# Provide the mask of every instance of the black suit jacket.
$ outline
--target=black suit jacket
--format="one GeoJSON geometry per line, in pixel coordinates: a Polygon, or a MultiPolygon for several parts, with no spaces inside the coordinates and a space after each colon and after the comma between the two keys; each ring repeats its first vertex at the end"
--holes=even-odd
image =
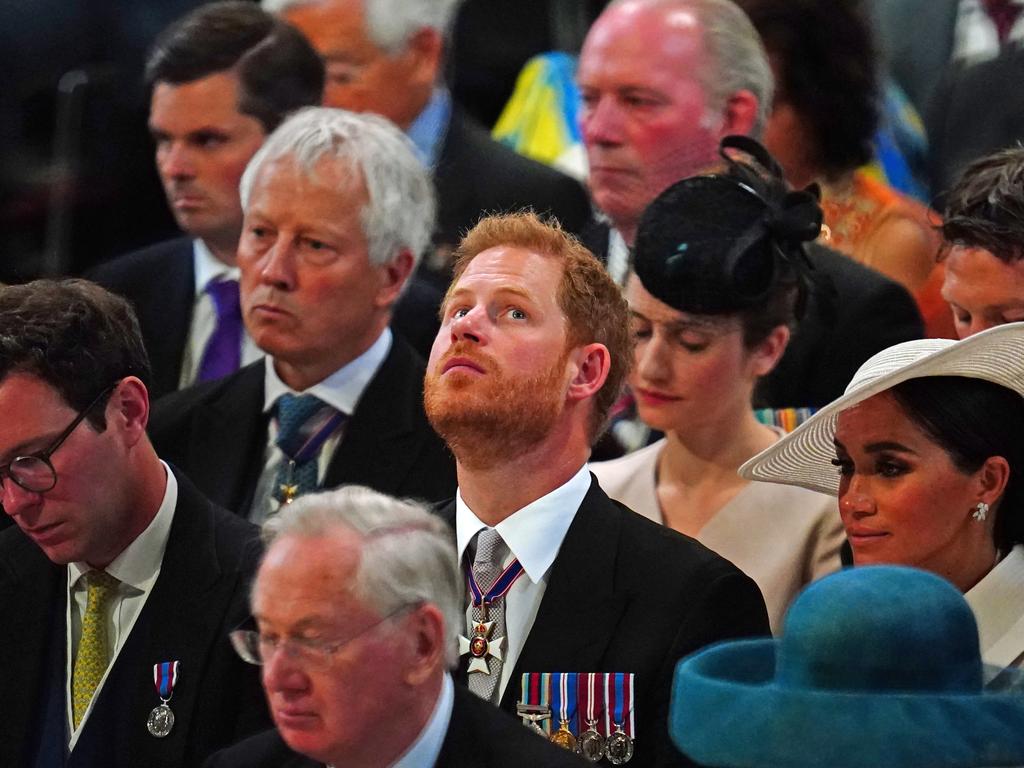
{"type": "MultiPolygon", "coordinates": [[[[177,471],[178,500],[158,580],[107,678],[66,766],[114,768],[192,768],[214,751],[270,724],[257,669],[240,661],[231,647],[226,634],[248,617],[248,590],[261,550],[256,527],[212,505],[177,471]],[[153,664],[179,659],[181,671],[170,702],[176,720],[170,735],[160,740],[147,733],[147,715],[159,702],[153,683],[153,664]]],[[[0,635],[0,752],[4,768],[20,768],[28,764],[39,740],[47,679],[57,682],[54,698],[62,717],[64,712],[66,587],[67,567],[54,565],[18,528],[0,533],[0,601],[5,611],[5,629],[0,635]]]]}
{"type": "Polygon", "coordinates": [[[951,65],[935,89],[926,122],[928,136],[931,189],[933,196],[941,198],[958,179],[968,164],[995,151],[1011,147],[1024,140],[1024,90],[1020,86],[1024,73],[1024,48],[1009,45],[994,59],[967,65],[951,65]]]}
{"type": "Polygon", "coordinates": [[[441,148],[434,175],[439,207],[435,241],[443,247],[457,244],[466,230],[472,227],[482,215],[531,207],[537,212],[553,214],[568,231],[579,232],[590,219],[591,209],[587,193],[579,183],[565,174],[519,154],[491,138],[488,132],[458,107],[454,106],[447,133],[441,148]]]}
{"type": "MultiPolygon", "coordinates": [[[[327,469],[323,485],[326,490],[343,484],[362,484],[391,495],[415,497],[432,501],[450,497],[456,485],[454,460],[448,448],[429,425],[422,406],[423,363],[401,338],[395,336],[390,352],[364,392],[327,469]]],[[[269,418],[264,412],[264,361],[258,361],[219,381],[193,386],[163,398],[154,405],[148,431],[159,454],[182,468],[203,492],[219,504],[247,516],[264,462],[269,418]]]]}
{"type": "MultiPolygon", "coordinates": [[[[195,275],[192,239],[183,237],[163,242],[109,261],[89,273],[89,278],[129,300],[135,308],[153,371],[149,395],[154,399],[178,389],[183,359],[190,331],[195,300],[195,275]]],[[[420,354],[426,357],[439,327],[437,312],[441,299],[441,290],[420,277],[414,275],[394,309],[392,327],[409,341],[420,354]]]]}
{"type": "MultiPolygon", "coordinates": [[[[901,285],[837,252],[813,243],[807,251],[817,274],[817,284],[811,291],[805,313],[792,337],[784,355],[774,370],[760,381],[755,396],[755,407],[821,407],[842,395],[857,369],[873,354],[895,344],[924,336],[923,323],[913,298],[901,285]]],[[[607,259],[609,226],[595,222],[584,232],[583,241],[602,261],[607,259]]]]}
{"type": "MultiPolygon", "coordinates": [[[[456,684],[451,720],[436,764],[436,768],[555,768],[584,768],[587,763],[574,755],[538,737],[513,718],[456,684]]],[[[323,768],[321,764],[290,750],[276,729],[249,738],[235,746],[216,754],[206,763],[204,768],[323,768]]]]}
{"type": "MultiPolygon", "coordinates": [[[[756,584],[729,562],[692,539],[650,521],[609,499],[592,477],[591,486],[568,531],[551,570],[540,607],[501,700],[501,708],[513,713],[521,695],[521,674],[528,672],[634,672],[636,748],[631,767],[692,765],[669,741],[667,726],[670,690],[677,661],[712,642],[729,638],[770,634],[764,601],[756,584]]],[[[455,501],[440,509],[440,516],[455,528],[455,501]]]]}

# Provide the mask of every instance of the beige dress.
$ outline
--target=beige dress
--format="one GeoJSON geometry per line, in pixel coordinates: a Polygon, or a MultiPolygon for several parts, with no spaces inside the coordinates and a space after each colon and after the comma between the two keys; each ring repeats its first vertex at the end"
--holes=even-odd
{"type": "MultiPolygon", "coordinates": [[[[701,543],[732,562],[756,581],[764,596],[773,632],[779,635],[785,610],[797,593],[811,581],[840,568],[839,550],[845,537],[835,498],[797,487],[752,481],[712,517],[696,537],[701,543]]],[[[664,439],[621,458],[589,465],[602,487],[609,496],[654,521],[664,523],[656,492],[657,458],[665,443],[664,439]]]]}

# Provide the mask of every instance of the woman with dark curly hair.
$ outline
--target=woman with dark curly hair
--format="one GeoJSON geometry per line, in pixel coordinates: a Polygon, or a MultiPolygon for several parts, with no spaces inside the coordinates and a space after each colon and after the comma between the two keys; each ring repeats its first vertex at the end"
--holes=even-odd
{"type": "Polygon", "coordinates": [[[860,168],[873,157],[872,140],[879,121],[880,87],[875,46],[866,12],[859,0],[737,0],[762,36],[776,80],[776,95],[763,143],[782,165],[789,183],[799,188],[815,182],[822,186],[823,242],[904,285],[916,298],[930,336],[953,336],[950,312],[940,295],[942,268],[935,263],[941,242],[934,227],[940,221],[922,205],[899,193],[860,168]]]}

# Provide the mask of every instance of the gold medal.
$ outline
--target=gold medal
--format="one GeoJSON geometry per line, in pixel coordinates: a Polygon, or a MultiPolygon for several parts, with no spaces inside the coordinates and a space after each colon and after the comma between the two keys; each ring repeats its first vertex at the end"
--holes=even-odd
{"type": "Polygon", "coordinates": [[[575,752],[577,747],[577,740],[570,730],[568,720],[562,719],[558,730],[551,734],[550,739],[551,742],[567,750],[575,752]]]}

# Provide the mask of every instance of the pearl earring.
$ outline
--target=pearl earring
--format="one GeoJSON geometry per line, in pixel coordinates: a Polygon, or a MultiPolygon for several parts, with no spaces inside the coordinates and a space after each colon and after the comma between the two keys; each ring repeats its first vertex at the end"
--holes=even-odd
{"type": "Polygon", "coordinates": [[[984,521],[990,508],[988,503],[983,502],[979,502],[975,507],[972,513],[972,518],[980,522],[984,521]]]}

